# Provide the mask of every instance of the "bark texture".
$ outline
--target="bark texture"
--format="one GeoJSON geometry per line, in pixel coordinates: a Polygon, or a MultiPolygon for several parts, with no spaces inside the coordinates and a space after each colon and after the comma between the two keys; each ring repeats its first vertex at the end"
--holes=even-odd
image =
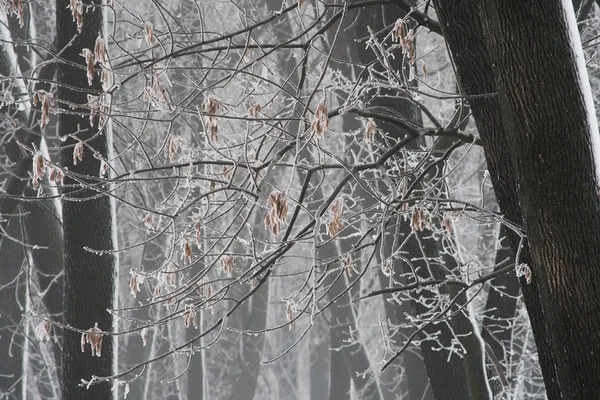
{"type": "MultiPolygon", "coordinates": [[[[593,274],[593,263],[598,257],[598,195],[590,147],[590,133],[583,102],[580,82],[567,33],[561,1],[534,4],[512,1],[494,4],[472,0],[459,2],[436,0],[435,5],[465,94],[478,97],[469,99],[485,149],[488,166],[501,210],[513,223],[524,224],[530,244],[522,249],[520,261],[528,264],[533,271],[531,284],[521,284],[531,321],[549,399],[584,399],[597,397],[598,365],[598,314],[597,275],[593,274]]],[[[510,234],[513,246],[519,246],[519,236],[510,234]]]]}
{"type": "MultiPolygon", "coordinates": [[[[79,34],[67,0],[58,0],[56,12],[57,40],[58,48],[62,50],[61,57],[69,62],[59,64],[57,71],[57,100],[69,103],[59,115],[59,133],[65,140],[62,152],[62,165],[78,175],[77,181],[70,178],[65,179],[65,196],[62,203],[65,259],[64,322],[74,328],[85,331],[97,325],[101,330],[110,332],[112,328],[112,317],[106,310],[112,308],[115,283],[115,261],[113,256],[95,254],[84,249],[86,247],[105,250],[113,248],[112,237],[111,206],[108,197],[100,195],[88,185],[99,184],[96,179],[84,177],[98,176],[100,169],[100,160],[95,157],[91,149],[107,158],[107,139],[104,133],[98,134],[97,128],[90,126],[89,113],[82,105],[88,102],[87,94],[99,94],[101,90],[99,78],[95,73],[92,87],[88,85],[82,49],[86,48],[92,50],[102,27],[102,7],[86,8],[94,2],[84,0],[83,29],[79,34]],[[74,146],[80,141],[84,142],[83,158],[74,165],[74,146]]],[[[81,379],[89,380],[94,376],[107,376],[112,374],[113,354],[113,343],[111,335],[103,335],[101,357],[92,356],[89,344],[82,353],[81,344],[81,333],[65,329],[63,344],[63,378],[62,383],[64,399],[94,399],[103,400],[112,398],[111,384],[106,382],[86,388],[80,387],[81,379]]],[[[101,184],[100,189],[107,189],[101,184]]]]}
{"type": "Polygon", "coordinates": [[[600,363],[600,277],[597,272],[597,262],[600,257],[600,205],[596,169],[592,153],[591,134],[598,135],[597,129],[589,125],[581,81],[588,77],[579,75],[562,2],[556,0],[538,4],[507,1],[502,4],[483,2],[483,24],[494,70],[518,186],[518,195],[532,256],[532,279],[538,283],[538,294],[546,311],[547,343],[555,359],[557,375],[565,399],[587,399],[600,397],[600,363]]]}

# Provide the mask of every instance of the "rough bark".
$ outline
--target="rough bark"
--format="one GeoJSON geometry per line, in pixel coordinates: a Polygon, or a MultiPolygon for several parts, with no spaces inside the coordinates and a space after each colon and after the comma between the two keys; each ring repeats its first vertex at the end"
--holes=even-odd
{"type": "Polygon", "coordinates": [[[518,186],[517,191],[532,257],[532,279],[538,284],[537,293],[545,311],[547,333],[543,346],[549,348],[554,357],[559,383],[565,399],[599,398],[600,361],[600,277],[597,273],[597,261],[600,257],[600,207],[597,174],[590,135],[598,135],[597,126],[590,125],[583,92],[587,73],[578,71],[574,46],[569,34],[563,1],[547,1],[543,5],[510,1],[501,4],[483,2],[483,24],[492,62],[518,186]]]}
{"type": "MultiPolygon", "coordinates": [[[[582,343],[598,344],[590,336],[579,342],[569,340],[564,336],[557,342],[556,334],[568,332],[576,337],[585,331],[573,332],[583,320],[599,313],[584,314],[595,308],[594,297],[584,292],[596,283],[589,279],[589,262],[599,250],[585,248],[594,237],[595,230],[583,232],[595,219],[586,217],[597,205],[594,178],[590,168],[589,137],[582,111],[579,81],[574,74],[575,65],[566,36],[565,24],[559,2],[546,6],[509,2],[504,10],[488,9],[486,21],[487,31],[498,38],[489,38],[492,46],[488,48],[483,38],[480,1],[459,2],[436,0],[435,4],[465,95],[490,95],[469,99],[483,143],[490,173],[501,210],[510,221],[526,226],[532,253],[526,245],[522,250],[520,261],[527,263],[533,270],[533,283],[522,287],[536,342],[548,397],[552,399],[567,398],[594,398],[593,390],[585,381],[598,372],[594,367],[575,377],[590,358],[580,354],[582,343]],[[579,257],[573,255],[573,241],[583,234],[586,240],[576,246],[579,257]],[[576,257],[578,274],[567,273],[576,257]],[[575,222],[586,221],[571,232],[573,222],[565,221],[570,216],[575,222]],[[573,305],[578,313],[567,312],[565,304],[573,305]],[[560,215],[556,215],[556,201],[562,201],[560,215]],[[584,204],[589,207],[585,214],[577,215],[584,204]],[[569,140],[560,140],[560,135],[569,131],[569,140]],[[548,245],[556,252],[550,260],[548,245]],[[574,368],[563,375],[566,364],[574,368]],[[494,70],[499,81],[503,87],[496,86],[494,70]],[[581,287],[571,286],[583,278],[581,287]],[[573,166],[574,153],[579,161],[573,166]],[[576,194],[585,193],[583,201],[576,194]],[[553,186],[560,177],[560,186],[553,186]],[[564,346],[568,345],[573,347],[568,352],[564,346]],[[557,229],[560,222],[568,224],[557,229]],[[540,241],[547,240],[545,248],[540,241]],[[550,292],[549,287],[560,288],[550,292]],[[550,45],[550,52],[544,47],[550,45]],[[571,186],[577,189],[573,194],[571,186]]],[[[519,243],[518,236],[511,233],[510,238],[515,250],[519,243]]]]}
{"type": "MultiPolygon", "coordinates": [[[[94,49],[94,43],[102,28],[102,7],[86,8],[93,1],[84,1],[83,31],[79,34],[66,0],[58,0],[56,9],[57,47],[62,50],[61,57],[70,63],[60,63],[57,68],[57,98],[62,102],[67,102],[72,107],[64,106],[63,112],[59,114],[59,132],[65,139],[61,153],[63,166],[83,177],[78,182],[70,178],[65,179],[65,196],[62,200],[65,260],[64,322],[74,328],[85,331],[97,325],[101,330],[110,332],[112,328],[112,315],[106,311],[113,308],[113,297],[115,285],[115,261],[113,255],[100,255],[89,252],[83,248],[109,250],[113,247],[111,209],[109,198],[105,196],[91,197],[99,194],[86,185],[98,183],[91,177],[98,176],[101,162],[92,154],[91,147],[105,158],[108,154],[107,137],[103,134],[97,135],[97,128],[90,127],[89,112],[81,106],[88,102],[87,95],[91,93],[99,94],[101,89],[99,77],[95,75],[92,87],[88,85],[82,49],[94,49]],[[83,160],[74,164],[73,150],[79,140],[85,141],[83,160]]],[[[85,352],[81,352],[81,333],[65,328],[63,343],[63,378],[62,383],[64,399],[112,399],[111,383],[105,382],[86,388],[80,387],[81,379],[89,380],[94,376],[107,376],[112,374],[113,354],[113,341],[110,335],[103,336],[101,357],[91,356],[89,344],[85,352]]]]}

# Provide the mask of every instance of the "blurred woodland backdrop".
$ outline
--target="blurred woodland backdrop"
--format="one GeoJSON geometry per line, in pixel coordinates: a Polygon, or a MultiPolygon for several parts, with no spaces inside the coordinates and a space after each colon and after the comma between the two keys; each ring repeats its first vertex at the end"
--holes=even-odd
{"type": "Polygon", "coordinates": [[[600,98],[600,66],[596,58],[600,35],[600,8],[594,0],[550,1],[541,6],[512,1],[490,7],[485,1],[341,0],[54,0],[2,0],[0,11],[0,71],[2,90],[0,121],[0,399],[379,399],[383,400],[592,399],[597,390],[600,324],[594,288],[599,277],[585,275],[584,254],[597,261],[600,224],[582,241],[576,232],[553,224],[557,216],[586,230],[600,218],[595,170],[590,155],[595,117],[584,119],[588,82],[595,102],[600,98]],[[548,184],[555,158],[543,158],[539,144],[510,142],[513,132],[533,141],[538,128],[567,151],[547,150],[553,157],[573,161],[561,177],[597,200],[581,204],[592,216],[570,206],[569,197],[582,198],[568,183],[548,184]],[[567,139],[561,122],[577,129],[569,117],[581,122],[582,140],[567,139]],[[540,234],[540,230],[571,238],[595,253],[540,234]],[[588,289],[564,273],[575,262],[588,289]],[[544,165],[527,177],[529,159],[544,165]],[[546,200],[560,202],[561,212],[551,213],[546,200]],[[558,253],[538,251],[547,239],[558,253]],[[544,254],[560,263],[556,268],[545,261],[544,254]]]}

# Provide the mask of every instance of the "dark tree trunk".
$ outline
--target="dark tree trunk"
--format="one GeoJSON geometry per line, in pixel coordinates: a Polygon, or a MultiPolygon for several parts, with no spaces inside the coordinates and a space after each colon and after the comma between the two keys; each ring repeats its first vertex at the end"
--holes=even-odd
{"type": "MultiPolygon", "coordinates": [[[[351,378],[345,363],[344,358],[340,350],[339,350],[344,344],[340,335],[338,327],[334,326],[336,320],[332,319],[330,333],[330,343],[331,347],[330,356],[330,374],[329,395],[328,400],[345,400],[350,397],[351,383],[351,378]]],[[[334,304],[331,311],[333,315],[335,313],[334,308],[338,306],[334,304]]]]}
{"type": "MultiPolygon", "coordinates": [[[[598,231],[599,207],[595,169],[590,148],[590,135],[577,68],[568,37],[562,6],[558,1],[536,5],[516,1],[503,3],[502,7],[486,3],[484,22],[489,42],[484,42],[480,3],[476,1],[457,2],[437,0],[435,4],[466,95],[499,94],[469,99],[483,141],[490,172],[501,210],[512,222],[525,225],[531,250],[526,246],[521,252],[521,258],[532,270],[532,284],[522,286],[536,342],[549,399],[571,398],[582,399],[598,397],[598,321],[597,274],[592,273],[598,256],[598,231]],[[568,138],[560,139],[568,132],[568,138]]],[[[518,237],[513,234],[511,239],[513,246],[518,245],[518,237]]]]}
{"type": "MultiPolygon", "coordinates": [[[[433,337],[437,340],[423,340],[420,347],[432,390],[435,399],[460,400],[467,400],[472,398],[469,389],[469,383],[467,379],[465,357],[453,354],[448,362],[448,352],[439,350],[440,346],[446,349],[452,347],[451,341],[454,337],[450,320],[443,320],[438,323],[430,324],[423,330],[427,337],[433,337]]],[[[439,256],[439,245],[431,238],[424,238],[431,232],[414,232],[405,249],[420,279],[444,279],[446,275],[445,267],[433,258],[439,256]]],[[[425,319],[430,319],[436,315],[430,311],[438,296],[443,293],[448,293],[448,288],[440,288],[439,292],[433,288],[424,288],[419,295],[421,299],[413,302],[415,314],[425,319]]],[[[464,315],[458,314],[458,318],[463,319],[464,315]]],[[[473,354],[467,354],[469,357],[473,354]]]]}
{"type": "MultiPolygon", "coordinates": [[[[504,364],[500,371],[495,371],[496,374],[506,374],[506,365],[514,356],[511,357],[505,350],[505,346],[509,346],[512,339],[512,325],[516,314],[517,302],[520,290],[518,280],[512,271],[496,278],[491,281],[485,308],[485,313],[483,321],[482,337],[489,346],[495,358],[500,362],[504,364]]],[[[514,253],[506,241],[508,230],[504,225],[501,225],[498,237],[499,241],[502,246],[497,250],[495,262],[497,266],[495,270],[504,266],[503,262],[508,259],[514,264],[514,253]]],[[[493,381],[491,385],[495,396],[502,391],[502,386],[501,378],[493,381]]]]}
{"type": "Polygon", "coordinates": [[[517,191],[532,256],[532,280],[538,283],[538,295],[545,311],[547,334],[543,346],[548,347],[554,356],[560,386],[564,397],[570,399],[592,399],[600,396],[600,278],[597,272],[597,263],[600,258],[600,208],[598,180],[600,171],[594,161],[593,134],[600,141],[593,103],[587,109],[583,86],[589,86],[584,60],[579,60],[582,67],[579,71],[575,51],[582,52],[580,43],[575,45],[569,35],[567,14],[574,11],[564,9],[564,2],[556,0],[538,4],[508,1],[501,5],[483,2],[483,24],[494,70],[518,186],[517,191]]]}
{"type": "MultiPolygon", "coordinates": [[[[2,236],[0,243],[0,259],[2,263],[2,272],[0,276],[0,319],[0,369],[0,395],[5,395],[9,399],[19,399],[21,395],[23,366],[23,351],[24,335],[21,317],[24,311],[20,306],[25,306],[25,274],[21,274],[25,255],[22,244],[2,236]]],[[[7,225],[8,234],[15,238],[21,238],[21,230],[18,217],[13,217],[7,225]]]]}
{"type": "MultiPolygon", "coordinates": [[[[411,399],[428,399],[432,397],[427,370],[418,348],[413,351],[406,352],[398,363],[390,366],[381,375],[381,381],[382,391],[386,399],[395,399],[399,393],[411,399]],[[404,368],[405,381],[398,385],[397,377],[404,368]]],[[[397,20],[406,16],[406,12],[393,5],[380,5],[367,8],[352,12],[349,21],[353,22],[357,16],[359,21],[348,41],[355,40],[354,46],[348,43],[352,60],[366,66],[376,61],[376,57],[372,49],[365,47],[364,41],[371,35],[367,28],[371,28],[372,32],[379,32],[386,27],[392,26],[397,20]]],[[[397,93],[379,93],[391,95],[390,97],[378,96],[373,92],[374,98],[369,102],[369,106],[386,107],[398,113],[409,121],[418,125],[422,123],[420,109],[408,99],[397,97],[397,93]]],[[[399,304],[395,301],[390,299],[384,299],[384,304],[386,320],[397,327],[405,321],[405,315],[415,313],[409,301],[399,304]]],[[[395,140],[399,140],[405,136],[406,132],[401,131],[398,127],[381,121],[377,121],[378,126],[395,140]]],[[[393,67],[403,75],[408,77],[410,66],[398,50],[395,59],[390,60],[393,67]]],[[[406,329],[397,328],[390,339],[397,349],[403,345],[405,337],[409,336],[411,332],[406,329]]],[[[386,233],[386,247],[385,254],[391,254],[394,231],[386,233]]],[[[389,278],[384,275],[382,269],[378,268],[380,287],[385,288],[389,286],[389,278]]],[[[395,260],[394,271],[399,273],[405,268],[400,260],[395,260]]],[[[375,69],[383,73],[383,67],[375,63],[375,69]]],[[[368,209],[372,204],[366,201],[363,208],[368,209]]],[[[356,74],[362,73],[362,68],[356,68],[356,74]]],[[[386,260],[379,260],[380,264],[386,260]]],[[[369,194],[363,197],[369,198],[369,194]]]]}
{"type": "MultiPolygon", "coordinates": [[[[45,200],[36,202],[25,202],[20,206],[26,214],[23,223],[25,244],[38,247],[30,247],[28,252],[35,270],[35,274],[39,291],[34,298],[38,295],[43,295],[42,302],[45,309],[42,315],[55,322],[62,323],[63,301],[63,293],[64,287],[62,277],[57,277],[63,270],[63,237],[60,217],[54,200],[45,200]]],[[[54,363],[48,363],[50,368],[49,373],[54,387],[51,389],[60,395],[61,363],[62,330],[56,325],[52,325],[50,344],[54,358],[54,363]]],[[[27,197],[35,197],[34,189],[25,191],[27,197]]],[[[54,392],[47,393],[39,392],[45,398],[49,398],[54,392]]]]}
{"type": "MultiPolygon", "coordinates": [[[[480,342],[466,313],[459,313],[451,323],[444,322],[426,327],[425,332],[430,335],[434,334],[444,346],[449,347],[454,336],[450,324],[463,335],[463,345],[468,350],[463,359],[455,354],[448,363],[447,353],[437,351],[433,342],[425,341],[420,344],[423,360],[408,352],[403,359],[406,375],[408,398],[420,399],[433,393],[436,399],[469,399],[472,391],[474,398],[487,398],[488,391],[480,342]]],[[[413,238],[405,249],[408,258],[418,260],[414,263],[422,276],[426,280],[432,273],[442,280],[446,275],[446,271],[442,265],[428,266],[429,260],[440,259],[443,248],[434,238],[422,236],[420,240],[422,246],[413,238]],[[423,248],[428,248],[427,254],[423,254],[423,248]]],[[[377,6],[368,11],[363,10],[356,34],[358,38],[370,37],[367,26],[374,32],[378,32],[387,27],[391,27],[397,20],[406,17],[406,12],[394,6],[377,6]]],[[[369,102],[369,106],[383,107],[391,112],[398,113],[417,126],[422,126],[421,111],[411,99],[408,92],[403,99],[397,92],[389,93],[379,93],[369,102]],[[390,97],[381,96],[389,94],[390,97]]],[[[390,60],[392,67],[401,74],[410,86],[410,69],[414,68],[399,49],[394,59],[390,60]]],[[[379,127],[395,140],[400,140],[409,134],[394,125],[379,121],[379,127]]],[[[386,301],[386,315],[396,314],[396,318],[390,317],[395,324],[400,323],[407,312],[405,303],[396,305],[395,313],[389,311],[392,304],[386,301]]],[[[360,61],[365,64],[371,63],[376,60],[372,50],[359,43],[357,49],[360,61]]],[[[435,144],[440,156],[451,146],[452,142],[442,138],[435,144]]],[[[426,313],[430,308],[416,301],[412,305],[412,313],[419,315],[426,313]]],[[[439,183],[442,175],[442,168],[437,168],[426,181],[439,183]]],[[[399,273],[410,271],[400,259],[395,260],[394,272],[399,273]]],[[[437,291],[426,290],[420,294],[432,301],[439,295],[437,291]]],[[[405,237],[410,234],[410,226],[401,223],[400,233],[405,237]]],[[[399,344],[403,343],[402,334],[398,330],[398,335],[392,339],[399,344]]],[[[419,149],[420,142],[414,141],[409,148],[419,149]]],[[[386,277],[381,276],[382,288],[388,285],[386,277]]],[[[387,248],[394,241],[391,235],[386,240],[387,248]]],[[[386,248],[385,253],[392,254],[394,249],[386,248]]]]}
{"type": "MultiPolygon", "coordinates": [[[[465,96],[478,96],[469,98],[469,103],[484,147],[488,169],[501,211],[509,221],[519,225],[523,222],[521,210],[517,195],[517,185],[511,159],[506,130],[502,118],[499,100],[495,94],[497,90],[489,52],[484,42],[480,14],[480,4],[478,0],[466,0],[459,2],[444,0],[433,0],[450,51],[455,63],[460,84],[465,96]]],[[[547,393],[550,399],[561,399],[557,375],[552,354],[544,344],[546,332],[541,302],[537,294],[537,281],[529,285],[521,286],[538,349],[538,355],[544,376],[547,393]]],[[[518,235],[511,230],[508,235],[515,252],[521,243],[518,235]]],[[[530,264],[531,259],[528,246],[525,242],[521,252],[522,261],[530,264]]]]}
{"type": "MultiPolygon", "coordinates": [[[[351,332],[357,331],[356,317],[352,306],[350,293],[347,292],[331,304],[332,349],[343,347],[338,351],[331,351],[332,363],[331,372],[336,367],[332,364],[337,352],[343,357],[348,374],[354,383],[354,387],[359,394],[361,398],[377,400],[382,398],[378,380],[369,359],[364,345],[361,338],[357,338],[351,332]]],[[[341,268],[340,273],[333,274],[336,281],[326,294],[330,302],[348,287],[345,269],[341,268]]],[[[330,400],[332,394],[339,396],[337,388],[332,384],[330,391],[330,400]]],[[[337,372],[339,379],[343,379],[341,372],[337,372]]]]}
{"type": "MultiPolygon", "coordinates": [[[[253,399],[255,394],[260,370],[261,360],[265,339],[264,335],[255,336],[243,334],[239,337],[240,345],[240,349],[238,363],[239,361],[242,371],[237,375],[231,377],[233,389],[230,400],[244,399],[253,399]]],[[[236,311],[233,317],[237,322],[235,328],[253,331],[259,331],[265,329],[267,318],[269,291],[269,282],[265,282],[246,302],[246,304],[236,311]]]]}
{"type": "Polygon", "coordinates": [[[337,389],[337,383],[334,383],[334,377],[330,374],[334,373],[333,366],[330,373],[330,365],[334,362],[330,358],[332,355],[329,350],[331,346],[330,339],[332,332],[328,324],[324,323],[324,318],[314,324],[316,325],[311,332],[310,351],[310,398],[326,399],[329,392],[329,388],[335,384],[337,389]]]}
{"type": "MultiPolygon", "coordinates": [[[[92,1],[84,1],[83,30],[79,34],[66,0],[58,0],[56,9],[57,47],[62,50],[61,57],[70,63],[60,63],[57,69],[57,99],[61,102],[68,102],[72,107],[64,106],[63,112],[59,114],[59,132],[65,139],[62,152],[62,166],[83,177],[78,182],[70,178],[65,179],[65,196],[63,200],[63,219],[65,262],[64,322],[76,329],[87,330],[94,327],[96,322],[101,330],[110,332],[112,328],[112,316],[106,309],[112,309],[115,283],[115,261],[113,255],[100,255],[89,252],[85,248],[108,250],[113,248],[112,233],[111,205],[108,197],[88,198],[99,193],[85,185],[99,183],[93,177],[98,176],[101,162],[95,157],[90,148],[106,158],[108,153],[106,133],[97,134],[97,128],[91,127],[89,121],[89,110],[81,106],[88,102],[87,95],[93,93],[97,95],[101,90],[100,78],[95,74],[92,88],[88,84],[82,49],[94,49],[95,41],[102,29],[102,7],[86,8],[92,1]],[[84,140],[83,160],[74,165],[73,161],[74,145],[84,140]],[[77,139],[67,135],[75,135],[77,139]]],[[[92,356],[89,344],[85,352],[81,352],[81,333],[65,329],[63,339],[63,375],[62,386],[64,399],[112,399],[112,383],[106,382],[86,388],[80,387],[81,379],[89,380],[94,376],[107,376],[112,374],[113,354],[113,341],[111,336],[103,335],[101,357],[92,356]]],[[[95,127],[99,123],[96,116],[95,127]]]]}

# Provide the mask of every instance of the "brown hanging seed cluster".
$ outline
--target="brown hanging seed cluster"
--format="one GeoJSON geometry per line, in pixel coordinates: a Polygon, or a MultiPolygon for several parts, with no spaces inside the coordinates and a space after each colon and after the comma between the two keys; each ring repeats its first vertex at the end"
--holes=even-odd
{"type": "Polygon", "coordinates": [[[411,228],[413,232],[420,231],[424,230],[426,227],[430,229],[432,228],[432,224],[431,217],[430,213],[425,208],[414,205],[412,209],[411,220],[411,228]]]}
{"type": "Polygon", "coordinates": [[[225,256],[221,257],[220,262],[222,270],[230,276],[232,275],[234,264],[235,266],[235,258],[231,256],[225,256]]]}
{"type": "Polygon", "coordinates": [[[81,339],[81,351],[85,353],[85,345],[90,343],[92,356],[100,357],[101,354],[103,335],[101,330],[96,322],[94,327],[89,329],[82,334],[81,339]]]}
{"type": "Polygon", "coordinates": [[[286,192],[274,191],[268,197],[267,201],[269,208],[269,212],[265,219],[265,227],[271,231],[275,239],[280,232],[282,223],[285,221],[288,212],[287,197],[286,192]]]}
{"type": "Polygon", "coordinates": [[[331,220],[327,223],[327,231],[330,236],[335,237],[341,230],[343,226],[342,220],[344,203],[340,197],[332,206],[330,210],[332,216],[331,220]]]}
{"type": "Polygon", "coordinates": [[[210,139],[214,141],[218,141],[218,127],[216,115],[217,111],[220,107],[220,101],[213,96],[207,96],[204,101],[202,105],[202,109],[205,114],[208,114],[205,118],[205,123],[210,135],[210,139]]]}
{"type": "Polygon", "coordinates": [[[311,126],[311,130],[312,134],[318,138],[322,137],[329,126],[329,121],[327,109],[325,105],[325,97],[319,104],[315,113],[311,126]]]}
{"type": "Polygon", "coordinates": [[[367,126],[364,133],[364,142],[368,144],[372,143],[375,134],[377,129],[376,125],[373,119],[374,118],[368,118],[367,126]]]}
{"type": "Polygon", "coordinates": [[[40,101],[41,103],[42,114],[40,120],[40,127],[42,128],[47,125],[50,119],[49,114],[50,116],[50,107],[55,106],[54,96],[50,93],[43,90],[37,90],[33,96],[33,105],[36,106],[40,101]]]}

